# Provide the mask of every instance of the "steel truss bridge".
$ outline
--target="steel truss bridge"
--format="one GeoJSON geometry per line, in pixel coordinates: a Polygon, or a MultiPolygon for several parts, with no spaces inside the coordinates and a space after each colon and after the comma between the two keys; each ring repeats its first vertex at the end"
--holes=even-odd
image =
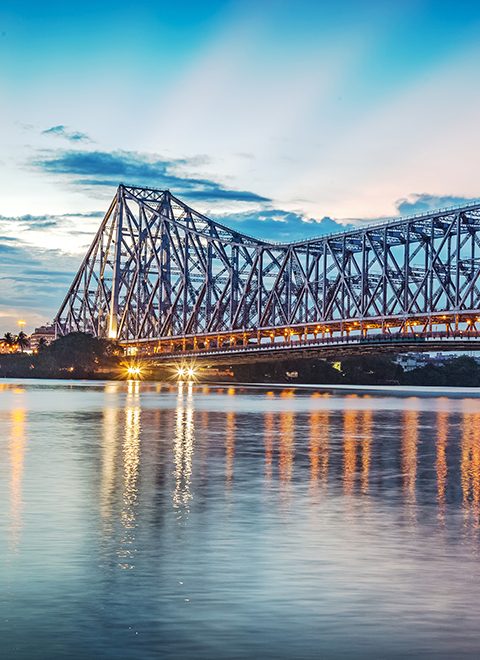
{"type": "Polygon", "coordinates": [[[257,353],[282,353],[310,348],[378,346],[423,347],[440,343],[448,348],[480,345],[480,203],[366,226],[305,241],[281,244],[255,239],[203,216],[167,191],[120,185],[55,319],[57,336],[76,331],[117,339],[131,355],[153,356],[164,361],[178,356],[222,358],[257,353]]]}

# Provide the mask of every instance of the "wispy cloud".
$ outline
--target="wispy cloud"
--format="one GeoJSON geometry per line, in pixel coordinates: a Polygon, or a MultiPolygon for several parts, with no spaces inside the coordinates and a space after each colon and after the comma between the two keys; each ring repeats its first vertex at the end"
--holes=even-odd
{"type": "Polygon", "coordinates": [[[242,202],[269,202],[268,198],[254,192],[229,188],[211,179],[192,177],[179,172],[180,168],[198,166],[198,159],[166,159],[156,156],[150,156],[136,152],[118,151],[113,152],[97,151],[62,150],[48,153],[45,157],[34,160],[33,165],[47,172],[71,177],[73,183],[79,186],[116,186],[121,182],[170,189],[178,194],[192,199],[216,201],[227,200],[242,202]]]}
{"type": "Polygon", "coordinates": [[[346,224],[328,217],[323,218],[319,220],[305,216],[298,212],[287,211],[279,209],[267,209],[265,210],[211,215],[212,219],[243,233],[266,240],[278,242],[287,242],[298,241],[348,229],[354,227],[353,223],[346,224]]]}
{"type": "Polygon", "coordinates": [[[91,142],[90,138],[87,134],[82,132],[69,130],[67,126],[63,125],[56,125],[42,131],[42,135],[50,135],[63,138],[73,142],[91,142]]]}
{"type": "Polygon", "coordinates": [[[16,330],[11,319],[26,318],[29,331],[38,324],[52,319],[75,274],[79,260],[78,256],[71,256],[58,249],[44,249],[25,244],[21,240],[0,236],[0,334],[8,330],[16,330]]]}
{"type": "Polygon", "coordinates": [[[443,208],[467,205],[471,203],[478,202],[478,198],[474,198],[452,195],[444,195],[442,196],[425,193],[420,194],[416,193],[398,200],[395,205],[398,211],[399,215],[403,216],[432,211],[443,208]]]}
{"type": "MultiPolygon", "coordinates": [[[[16,228],[22,231],[24,230],[41,229],[41,230],[54,228],[64,224],[69,219],[80,219],[99,218],[103,216],[105,212],[99,211],[93,211],[86,213],[45,214],[41,215],[24,214],[19,216],[10,216],[0,215],[0,226],[10,226],[15,225],[16,228]]],[[[6,240],[5,236],[0,240],[6,240]]]]}

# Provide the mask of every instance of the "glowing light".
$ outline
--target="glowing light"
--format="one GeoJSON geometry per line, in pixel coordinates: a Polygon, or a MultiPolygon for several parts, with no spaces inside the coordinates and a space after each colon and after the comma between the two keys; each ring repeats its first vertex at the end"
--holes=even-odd
{"type": "Polygon", "coordinates": [[[198,370],[192,365],[187,366],[185,365],[181,365],[176,368],[176,375],[179,380],[188,380],[190,381],[195,380],[198,374],[198,370]]]}
{"type": "Polygon", "coordinates": [[[131,378],[138,378],[141,376],[142,372],[141,368],[138,366],[133,365],[126,368],[127,377],[128,376],[131,378]]]}
{"type": "Polygon", "coordinates": [[[108,335],[109,339],[115,339],[117,338],[117,334],[115,329],[111,328],[109,331],[108,335]]]}

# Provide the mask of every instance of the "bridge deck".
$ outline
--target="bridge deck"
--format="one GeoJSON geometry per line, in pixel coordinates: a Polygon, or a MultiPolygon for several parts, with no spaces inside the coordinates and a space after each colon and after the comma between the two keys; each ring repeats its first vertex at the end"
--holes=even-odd
{"type": "Polygon", "coordinates": [[[147,359],[159,364],[170,364],[182,361],[200,361],[218,364],[256,360],[271,360],[277,357],[288,358],[315,356],[325,358],[334,358],[340,355],[391,352],[399,353],[412,351],[425,352],[438,350],[451,351],[480,350],[480,331],[464,332],[443,332],[400,334],[383,333],[369,336],[331,337],[293,340],[283,343],[264,344],[264,343],[191,350],[164,353],[155,351],[155,346],[146,344],[131,353],[140,359],[147,359]]]}

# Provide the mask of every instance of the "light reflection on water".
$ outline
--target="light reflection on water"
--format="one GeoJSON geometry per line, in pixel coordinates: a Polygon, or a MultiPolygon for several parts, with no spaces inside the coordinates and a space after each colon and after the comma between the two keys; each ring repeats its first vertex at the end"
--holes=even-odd
{"type": "Polygon", "coordinates": [[[17,552],[19,539],[22,525],[22,484],[26,437],[25,433],[26,421],[26,412],[23,401],[23,394],[24,390],[21,388],[14,388],[13,391],[17,396],[14,402],[14,406],[11,411],[11,421],[9,445],[9,451],[11,467],[10,490],[10,499],[11,503],[10,510],[10,540],[9,544],[11,552],[17,552]]]}
{"type": "Polygon", "coordinates": [[[121,517],[123,531],[120,541],[120,548],[118,554],[120,561],[119,566],[124,569],[130,569],[134,568],[135,555],[137,551],[136,546],[136,512],[138,504],[138,478],[140,459],[140,418],[141,414],[140,397],[140,383],[136,381],[129,381],[125,406],[125,417],[123,449],[123,491],[121,517]]]}
{"type": "Polygon", "coordinates": [[[443,398],[439,398],[437,403],[438,407],[436,425],[437,423],[436,452],[436,469],[437,487],[438,513],[439,521],[443,524],[445,521],[445,508],[446,488],[448,471],[447,460],[447,447],[449,426],[449,420],[448,399],[443,398]]]}
{"type": "Polygon", "coordinates": [[[176,413],[176,429],[174,443],[175,467],[175,490],[173,494],[173,499],[174,507],[179,510],[179,518],[184,514],[188,514],[190,501],[192,497],[190,486],[192,474],[192,465],[194,446],[194,428],[193,415],[194,411],[193,402],[193,384],[190,382],[186,383],[180,382],[178,385],[178,391],[176,413]],[[187,391],[185,395],[185,388],[187,391]]]}
{"type": "Polygon", "coordinates": [[[0,630],[6,657],[64,657],[75,647],[78,657],[250,658],[341,657],[477,657],[479,647],[480,397],[392,396],[361,392],[273,390],[144,383],[65,383],[36,381],[0,384],[0,550],[4,559],[0,567],[0,630]]]}
{"type": "Polygon", "coordinates": [[[466,528],[471,526],[474,530],[478,530],[479,524],[480,502],[480,413],[472,406],[471,401],[467,400],[464,403],[463,426],[461,440],[461,477],[465,524],[466,528]]]}

